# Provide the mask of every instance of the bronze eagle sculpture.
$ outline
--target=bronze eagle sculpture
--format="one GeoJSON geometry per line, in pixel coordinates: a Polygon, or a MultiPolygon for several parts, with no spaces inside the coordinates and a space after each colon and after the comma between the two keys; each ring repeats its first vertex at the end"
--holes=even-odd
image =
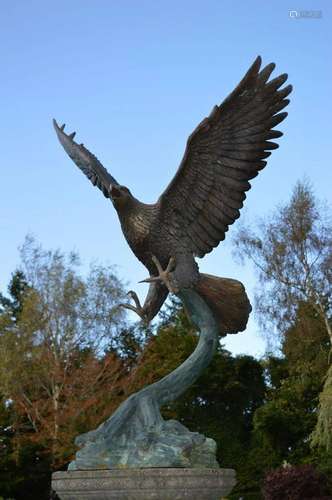
{"type": "Polygon", "coordinates": [[[70,157],[94,185],[100,189],[106,198],[111,200],[118,214],[124,235],[133,252],[148,270],[150,277],[146,280],[150,285],[146,299],[142,307],[135,292],[129,292],[136,305],[124,304],[142,317],[149,322],[159,311],[170,291],[175,292],[180,289],[194,287],[206,301],[216,315],[223,333],[235,333],[245,329],[251,307],[242,284],[234,280],[207,275],[199,272],[195,257],[202,257],[224,240],[228,228],[239,216],[247,192],[251,187],[250,182],[266,164],[266,159],[278,145],[270,140],[282,137],[282,133],[274,129],[288,114],[280,111],[290,103],[287,97],[292,89],[291,84],[281,88],[288,78],[287,73],[269,80],[276,64],[270,63],[261,70],[261,57],[258,56],[239,84],[221,104],[214,107],[210,115],[201,122],[189,137],[183,159],[174,178],[155,204],[145,204],[134,197],[129,189],[116,181],[99,161],[85,146],[74,141],[75,132],[67,135],[64,131],[65,125],[59,127],[54,119],[54,126],[60,142],[70,157]]]}

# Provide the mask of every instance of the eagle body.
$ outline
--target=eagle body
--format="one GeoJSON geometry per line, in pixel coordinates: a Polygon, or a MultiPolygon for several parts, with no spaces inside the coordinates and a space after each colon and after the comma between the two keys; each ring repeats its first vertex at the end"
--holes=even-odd
{"type": "Polygon", "coordinates": [[[158,211],[154,204],[145,204],[133,197],[125,205],[117,209],[118,215],[123,233],[128,244],[137,258],[148,270],[151,276],[156,273],[155,265],[152,260],[152,256],[155,255],[162,265],[166,265],[170,258],[173,249],[171,245],[164,245],[165,241],[162,230],[158,229],[158,211]]]}
{"type": "Polygon", "coordinates": [[[198,268],[193,255],[187,252],[183,244],[180,243],[184,241],[184,236],[180,226],[170,233],[166,225],[161,224],[159,213],[158,204],[145,204],[136,199],[129,192],[127,200],[123,203],[116,207],[122,230],[128,244],[135,255],[146,268],[151,276],[156,275],[156,267],[153,261],[153,256],[156,257],[162,266],[166,267],[169,260],[173,257],[178,264],[174,279],[178,278],[181,287],[185,286],[189,286],[197,280],[198,274],[198,268]]]}
{"type": "Polygon", "coordinates": [[[149,250],[155,250],[151,248],[151,227],[157,215],[154,205],[145,204],[132,197],[127,204],[117,210],[122,230],[128,244],[135,255],[148,269],[152,267],[151,254],[149,250]],[[151,264],[149,265],[150,260],[151,264]]]}
{"type": "Polygon", "coordinates": [[[283,86],[287,79],[287,73],[270,79],[276,64],[270,63],[261,70],[261,58],[257,57],[239,84],[221,104],[214,107],[209,116],[200,123],[189,137],[182,161],[173,179],[155,204],[145,204],[135,198],[127,187],[120,185],[92,153],[82,144],[77,144],[74,140],[75,133],[68,134],[54,121],[55,130],[62,145],[70,157],[94,185],[100,189],[106,198],[110,199],[118,214],[124,236],[135,255],[148,268],[150,287],[144,305],[140,306],[137,296],[132,292],[137,307],[129,307],[150,321],[159,311],[171,288],[165,277],[167,273],[172,277],[172,282],[177,289],[195,287],[213,310],[220,321],[221,329],[224,333],[234,333],[244,330],[251,308],[242,284],[234,280],[214,277],[200,273],[194,258],[203,257],[224,240],[229,227],[239,217],[247,192],[251,187],[250,181],[266,166],[268,157],[279,144],[272,142],[283,134],[274,128],[288,116],[283,110],[289,103],[287,97],[293,89],[291,85],[283,86]],[[169,266],[171,260],[175,267],[171,270],[169,266]]]}

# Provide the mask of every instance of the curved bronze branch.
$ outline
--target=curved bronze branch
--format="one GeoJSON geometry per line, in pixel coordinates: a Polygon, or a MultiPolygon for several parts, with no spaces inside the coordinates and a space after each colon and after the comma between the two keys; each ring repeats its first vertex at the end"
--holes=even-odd
{"type": "Polygon", "coordinates": [[[200,332],[200,336],[198,344],[194,351],[179,367],[159,381],[144,389],[155,393],[155,398],[159,405],[161,406],[176,399],[192,385],[210,362],[216,349],[218,341],[219,328],[210,309],[197,292],[191,289],[181,291],[178,294],[186,308],[194,324],[200,332]]]}
{"type": "MultiPolygon", "coordinates": [[[[200,331],[199,343],[193,353],[177,368],[159,381],[144,388],[124,401],[110,418],[103,423],[95,430],[77,437],[76,444],[82,448],[76,455],[76,460],[70,464],[70,469],[105,467],[105,455],[109,454],[113,457],[108,459],[109,468],[123,465],[123,456],[117,450],[125,450],[127,460],[128,450],[132,449],[146,435],[162,433],[166,422],[161,418],[160,407],[176,399],[191,386],[210,362],[217,346],[219,329],[213,313],[198,293],[192,289],[181,290],[178,295],[183,302],[194,324],[200,331]],[[113,454],[117,455],[116,461],[113,454]]],[[[174,430],[176,434],[188,434],[195,435],[175,421],[178,427],[174,430]]],[[[140,465],[144,466],[143,457],[140,465]]],[[[154,466],[165,466],[158,463],[154,466]]],[[[133,464],[137,467],[137,461],[133,464]]]]}

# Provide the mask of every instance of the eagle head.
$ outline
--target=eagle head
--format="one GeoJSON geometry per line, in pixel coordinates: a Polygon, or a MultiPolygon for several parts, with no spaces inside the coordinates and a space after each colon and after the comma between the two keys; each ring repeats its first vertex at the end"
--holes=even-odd
{"type": "Polygon", "coordinates": [[[111,183],[109,189],[109,193],[113,204],[116,209],[119,210],[123,209],[128,206],[133,199],[133,197],[129,189],[125,186],[120,185],[111,183]]]}

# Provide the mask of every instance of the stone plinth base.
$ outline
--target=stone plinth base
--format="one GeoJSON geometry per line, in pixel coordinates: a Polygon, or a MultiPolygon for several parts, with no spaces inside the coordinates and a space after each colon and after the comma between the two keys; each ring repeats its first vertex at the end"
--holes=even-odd
{"type": "Polygon", "coordinates": [[[195,469],[173,468],[151,468],[149,469],[120,469],[55,472],[52,477],[52,487],[62,500],[152,500],[218,500],[230,493],[236,483],[234,469],[195,469]]]}

